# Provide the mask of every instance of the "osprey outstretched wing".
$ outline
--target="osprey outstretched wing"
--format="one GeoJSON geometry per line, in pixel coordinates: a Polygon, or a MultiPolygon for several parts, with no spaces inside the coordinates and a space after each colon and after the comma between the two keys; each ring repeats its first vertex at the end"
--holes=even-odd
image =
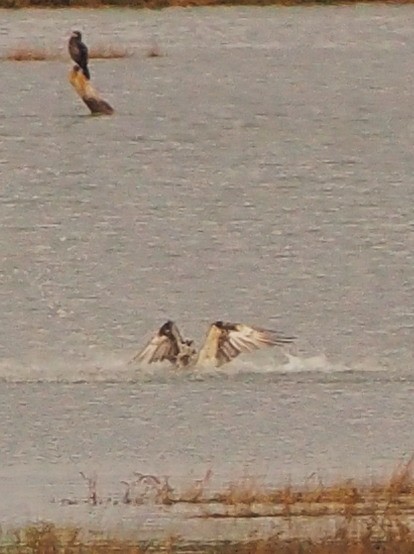
{"type": "Polygon", "coordinates": [[[147,345],[130,362],[142,362],[148,364],[165,360],[169,361],[175,365],[178,357],[183,340],[179,331],[175,323],[171,321],[167,321],[153,336],[147,345]]]}
{"type": "Polygon", "coordinates": [[[281,346],[293,342],[294,337],[284,335],[275,331],[271,330],[253,327],[237,323],[225,323],[221,321],[217,321],[210,326],[204,344],[199,353],[197,360],[197,365],[213,365],[217,367],[229,362],[240,354],[249,352],[266,347],[275,346],[281,346]]]}
{"type": "Polygon", "coordinates": [[[175,323],[168,320],[155,334],[143,350],[136,355],[131,362],[140,362],[148,364],[168,360],[177,368],[209,365],[217,367],[229,362],[240,354],[249,352],[266,347],[281,346],[292,343],[294,338],[272,330],[258,328],[236,323],[225,323],[221,321],[217,321],[210,326],[204,343],[198,354],[193,345],[193,341],[183,339],[175,323]]]}

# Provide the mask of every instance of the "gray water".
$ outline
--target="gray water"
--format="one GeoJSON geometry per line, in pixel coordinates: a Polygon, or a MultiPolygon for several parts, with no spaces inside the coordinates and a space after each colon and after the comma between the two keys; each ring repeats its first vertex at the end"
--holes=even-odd
{"type": "MultiPolygon", "coordinates": [[[[69,508],[60,505],[61,498],[84,498],[87,492],[79,472],[96,473],[103,497],[122,494],[121,480],[131,479],[135,470],[170,476],[174,483],[190,482],[211,467],[217,483],[251,474],[268,482],[302,481],[315,471],[323,478],[384,476],[414,451],[413,354],[414,294],[413,138],[414,6],[359,6],[355,7],[174,9],[161,11],[100,10],[2,11],[0,27],[0,56],[23,44],[41,46],[64,53],[70,30],[80,27],[89,46],[106,41],[129,49],[131,58],[91,62],[92,81],[117,111],[112,118],[91,118],[67,81],[70,60],[32,63],[1,62],[0,115],[0,427],[1,520],[11,523],[44,517],[66,520],[69,508]],[[200,341],[211,320],[224,319],[279,329],[299,337],[289,357],[269,350],[235,360],[217,372],[176,374],[163,366],[148,370],[126,363],[167,317],[177,320],[186,335],[200,341]],[[155,44],[163,56],[146,56],[155,44]]],[[[116,520],[115,507],[101,524],[116,520]]]]}

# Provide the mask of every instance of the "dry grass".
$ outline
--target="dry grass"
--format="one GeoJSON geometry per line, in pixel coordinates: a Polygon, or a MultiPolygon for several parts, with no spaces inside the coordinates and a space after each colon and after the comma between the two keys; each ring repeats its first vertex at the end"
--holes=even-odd
{"type": "Polygon", "coordinates": [[[104,44],[98,44],[91,47],[89,51],[89,59],[119,59],[126,58],[132,56],[132,52],[126,48],[121,46],[110,45],[104,44]]]}
{"type": "MultiPolygon", "coordinates": [[[[135,472],[132,479],[120,481],[125,490],[118,502],[134,505],[141,505],[149,501],[154,503],[167,505],[183,503],[190,503],[203,505],[214,504],[229,506],[260,504],[271,506],[282,506],[287,514],[295,507],[300,507],[303,515],[315,513],[315,506],[320,505],[324,507],[328,505],[342,513],[351,509],[359,513],[372,513],[379,505],[387,507],[394,505],[405,507],[409,505],[414,510],[414,454],[408,461],[400,463],[392,473],[390,477],[382,482],[374,482],[369,484],[359,483],[351,479],[327,485],[313,473],[302,486],[287,485],[283,487],[271,487],[252,477],[247,477],[231,482],[221,490],[214,490],[211,485],[213,473],[211,469],[207,470],[204,476],[191,482],[186,488],[179,490],[173,487],[168,476],[159,476],[135,472]]],[[[108,499],[98,497],[96,476],[90,477],[80,473],[88,486],[87,503],[94,505],[107,503],[108,499]]],[[[65,499],[66,503],[79,503],[73,500],[65,499]]]]}
{"type": "MultiPolygon", "coordinates": [[[[68,60],[69,58],[66,52],[60,51],[55,51],[42,47],[36,47],[28,45],[22,45],[8,51],[0,58],[4,61],[45,61],[68,60]]],[[[122,46],[117,46],[109,44],[98,44],[91,47],[89,53],[90,59],[119,59],[132,56],[132,52],[122,46]]]]}
{"type": "Polygon", "coordinates": [[[131,544],[131,542],[120,539],[110,539],[104,536],[95,535],[93,538],[83,538],[81,530],[76,528],[61,528],[57,527],[52,524],[43,523],[13,531],[13,542],[4,537],[2,541],[4,546],[0,546],[0,553],[15,554],[57,554],[58,552],[63,554],[109,554],[113,553],[138,554],[142,554],[146,551],[140,547],[139,543],[131,544]]]}
{"type": "MultiPolygon", "coordinates": [[[[326,486],[321,479],[308,480],[303,487],[294,487],[290,485],[280,488],[271,488],[264,486],[254,478],[247,478],[229,484],[226,490],[216,495],[214,500],[228,505],[260,503],[279,504],[289,506],[297,503],[308,504],[328,503],[345,505],[362,504],[367,504],[373,501],[380,502],[401,502],[404,496],[414,500],[414,455],[406,462],[401,462],[393,472],[390,477],[383,482],[368,484],[361,484],[351,479],[326,486]]],[[[315,474],[309,477],[314,478],[315,474]]]]}
{"type": "Polygon", "coordinates": [[[150,58],[155,57],[162,57],[165,55],[164,54],[158,44],[154,42],[153,44],[148,50],[146,55],[150,58]]]}
{"type": "Polygon", "coordinates": [[[414,453],[407,462],[400,462],[399,464],[393,472],[387,485],[387,490],[390,495],[410,494],[414,494],[414,453]]]}
{"type": "Polygon", "coordinates": [[[21,46],[13,49],[6,53],[1,59],[9,61],[37,61],[56,60],[61,59],[61,55],[52,52],[44,48],[38,47],[21,46]]]}
{"type": "Polygon", "coordinates": [[[395,526],[380,540],[374,538],[370,528],[358,539],[352,538],[344,528],[338,536],[315,541],[305,540],[282,540],[277,535],[265,538],[251,536],[249,540],[237,542],[219,541],[207,544],[186,542],[178,536],[172,535],[161,541],[128,541],[96,534],[86,536],[77,528],[59,528],[49,524],[42,524],[17,530],[11,535],[2,537],[0,553],[15,554],[119,554],[181,553],[216,554],[407,554],[414,553],[414,537],[401,526],[395,526]]]}

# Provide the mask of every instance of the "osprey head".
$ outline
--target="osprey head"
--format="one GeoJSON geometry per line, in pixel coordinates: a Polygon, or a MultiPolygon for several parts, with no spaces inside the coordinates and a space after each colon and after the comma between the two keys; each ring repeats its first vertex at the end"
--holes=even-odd
{"type": "Polygon", "coordinates": [[[73,31],[71,35],[71,38],[75,38],[79,40],[83,39],[82,38],[82,35],[80,31],[73,31]]]}
{"type": "Polygon", "coordinates": [[[172,338],[173,336],[172,330],[173,326],[173,322],[170,320],[169,320],[160,328],[159,333],[161,335],[169,337],[167,338],[172,338]]]}

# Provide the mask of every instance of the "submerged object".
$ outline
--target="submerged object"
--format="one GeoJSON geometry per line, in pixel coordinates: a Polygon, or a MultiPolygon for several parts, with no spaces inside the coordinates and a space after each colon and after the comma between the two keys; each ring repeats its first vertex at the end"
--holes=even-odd
{"type": "Polygon", "coordinates": [[[95,90],[90,81],[84,74],[83,70],[76,64],[69,73],[69,81],[76,91],[90,110],[93,115],[110,115],[114,113],[114,110],[110,104],[101,98],[97,91],[95,90]]]}
{"type": "Polygon", "coordinates": [[[88,53],[88,49],[82,41],[82,34],[78,31],[73,31],[69,40],[68,47],[69,53],[72,59],[81,69],[86,79],[90,80],[90,73],[88,67],[89,56],[88,53]]]}
{"type": "Polygon", "coordinates": [[[281,346],[292,343],[295,337],[285,335],[276,331],[254,327],[239,323],[227,323],[218,321],[210,325],[203,345],[198,352],[194,346],[193,341],[184,339],[173,321],[167,321],[153,336],[149,342],[130,362],[134,362],[150,364],[167,360],[176,368],[184,368],[200,366],[208,366],[219,367],[229,362],[240,354],[249,352],[266,347],[281,346]]]}

